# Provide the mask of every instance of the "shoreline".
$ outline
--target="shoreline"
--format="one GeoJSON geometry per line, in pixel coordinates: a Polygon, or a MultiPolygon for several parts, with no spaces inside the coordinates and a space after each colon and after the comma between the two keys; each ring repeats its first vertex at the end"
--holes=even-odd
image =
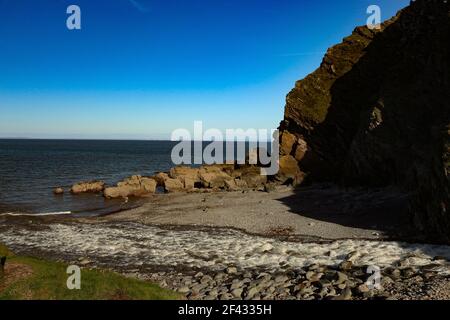
{"type": "MultiPolygon", "coordinates": [[[[379,224],[377,229],[363,229],[345,224],[349,217],[355,221],[371,222],[355,210],[345,215],[341,212],[324,214],[327,208],[338,209],[343,190],[330,186],[319,185],[299,190],[282,186],[269,193],[261,191],[159,194],[149,196],[143,205],[137,208],[99,217],[0,217],[1,241],[17,252],[84,266],[110,269],[131,277],[157,282],[163,287],[178,291],[193,300],[204,299],[364,299],[413,298],[424,299],[428,296],[447,298],[448,287],[431,294],[432,289],[450,285],[450,247],[413,242],[398,242],[392,238],[386,225],[392,222],[388,219],[379,224]],[[311,214],[304,214],[294,205],[285,201],[294,195],[307,207],[314,205],[315,199],[308,198],[311,193],[321,195],[329,204],[324,207],[320,203],[314,220],[311,214]],[[363,286],[369,265],[380,265],[384,290],[368,290],[363,286]],[[321,287],[325,282],[307,278],[313,274],[320,278],[329,273],[332,286],[326,290],[321,287]],[[422,285],[417,292],[408,293],[408,287],[422,285]],[[349,278],[345,283],[338,283],[338,275],[349,278]],[[349,231],[352,237],[339,237],[349,231]],[[348,269],[342,269],[345,264],[351,265],[348,269]],[[341,224],[335,220],[336,216],[341,219],[341,224]],[[277,213],[270,216],[267,211],[277,213]]],[[[392,195],[393,190],[375,192],[377,196],[369,202],[375,191],[345,190],[355,201],[364,203],[363,210],[371,211],[372,205],[388,199],[386,195],[392,195]]]]}
{"type": "MultiPolygon", "coordinates": [[[[373,223],[357,210],[351,210],[344,215],[340,207],[343,193],[351,194],[353,208],[358,208],[358,203],[363,203],[362,211],[370,213],[382,200],[390,205],[393,190],[342,190],[332,186],[318,185],[300,189],[281,186],[269,193],[261,191],[157,194],[149,196],[143,205],[137,208],[99,217],[0,217],[1,241],[18,253],[89,267],[113,270],[127,276],[157,283],[161,286],[182,293],[188,300],[229,299],[338,299],[447,299],[450,285],[450,247],[413,242],[396,242],[386,227],[392,220],[378,216],[378,228],[364,229],[345,224],[349,220],[373,223]],[[368,269],[371,265],[380,267],[382,289],[367,289],[368,269]],[[300,210],[316,202],[317,198],[310,198],[310,194],[319,195],[327,205],[312,213],[300,210]],[[286,200],[293,196],[302,200],[300,208],[286,200]],[[354,237],[339,237],[347,231],[354,237]],[[325,214],[328,209],[336,210],[325,214]]],[[[345,197],[343,203],[349,205],[345,197]]]]}
{"type": "MultiPolygon", "coordinates": [[[[127,205],[134,206],[121,208],[99,215],[76,216],[76,213],[60,215],[56,214],[20,214],[16,215],[0,214],[0,221],[10,225],[25,224],[33,220],[42,225],[68,222],[94,224],[108,222],[135,222],[164,229],[195,231],[235,230],[253,236],[258,236],[293,242],[316,242],[325,243],[334,241],[351,239],[355,240],[396,241],[411,243],[437,244],[417,236],[414,231],[405,227],[406,215],[401,215],[394,220],[389,218],[389,213],[372,217],[372,222],[367,219],[372,213],[371,201],[377,205],[380,201],[387,201],[384,197],[395,198],[398,194],[391,189],[376,190],[379,194],[372,199],[374,191],[369,189],[354,189],[346,190],[326,184],[297,189],[291,186],[278,186],[271,192],[253,190],[239,191],[191,192],[163,193],[151,194],[131,200],[127,205]],[[294,197],[309,209],[313,205],[312,212],[303,213],[296,205],[288,202],[294,197]],[[348,206],[359,207],[362,202],[364,207],[356,209],[364,213],[353,210],[346,212],[348,206]],[[307,198],[311,194],[317,195],[320,200],[307,198]],[[361,198],[350,203],[348,198],[361,198]],[[342,195],[346,206],[342,209],[342,195]],[[363,222],[365,227],[358,225],[363,222]],[[324,207],[321,202],[327,202],[324,207]]],[[[392,211],[392,208],[383,207],[382,210],[392,211]]]]}
{"type": "Polygon", "coordinates": [[[299,189],[288,186],[277,186],[272,192],[267,192],[251,190],[243,192],[212,192],[202,193],[196,192],[160,194],[152,195],[138,208],[118,212],[114,214],[97,217],[97,221],[132,221],[150,225],[163,226],[176,226],[182,228],[195,228],[202,227],[236,229],[252,235],[286,238],[299,238],[300,240],[329,241],[344,239],[391,240],[415,242],[427,242],[407,227],[407,212],[397,213],[397,209],[405,204],[392,203],[392,199],[403,201],[405,196],[395,190],[389,189],[375,191],[363,189],[355,189],[345,190],[332,185],[317,185],[299,189]],[[390,214],[395,211],[395,218],[390,214]],[[380,212],[374,215],[374,211],[380,212]]]}
{"type": "Polygon", "coordinates": [[[109,269],[130,277],[156,282],[162,287],[171,289],[183,294],[189,299],[283,299],[373,299],[408,298],[408,288],[418,285],[422,287],[409,298],[426,299],[423,290],[434,290],[446,286],[436,297],[447,292],[450,282],[449,247],[422,245],[369,240],[338,240],[325,243],[285,241],[258,236],[251,236],[234,230],[198,231],[189,230],[179,231],[169,230],[133,222],[111,222],[89,223],[77,221],[55,221],[49,224],[37,225],[33,222],[2,229],[2,242],[19,254],[64,262],[90,268],[109,269]],[[372,265],[379,267],[381,272],[382,290],[368,290],[363,286],[369,275],[367,270],[372,265]],[[318,290],[331,283],[330,291],[318,290]]]}

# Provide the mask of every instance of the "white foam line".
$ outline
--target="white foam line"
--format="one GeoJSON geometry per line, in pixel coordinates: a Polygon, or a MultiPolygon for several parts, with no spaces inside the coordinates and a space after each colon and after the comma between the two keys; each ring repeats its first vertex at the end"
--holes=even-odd
{"type": "Polygon", "coordinates": [[[42,213],[31,214],[23,213],[11,213],[13,212],[4,213],[0,214],[0,216],[43,216],[62,215],[68,215],[73,213],[70,211],[63,211],[61,212],[42,213]]]}
{"type": "Polygon", "coordinates": [[[78,224],[73,225],[53,224],[39,232],[12,228],[2,230],[1,241],[8,246],[22,248],[39,248],[60,254],[75,255],[108,260],[113,259],[116,266],[137,267],[147,263],[153,265],[177,266],[181,265],[191,267],[208,268],[222,271],[226,266],[233,265],[243,268],[262,268],[272,271],[279,270],[281,261],[292,267],[304,267],[315,263],[330,266],[335,266],[342,262],[351,252],[354,265],[360,266],[373,265],[382,267],[396,264],[399,261],[404,261],[409,266],[419,267],[431,264],[441,274],[450,275],[450,267],[446,261],[442,260],[433,261],[435,256],[443,256],[450,262],[450,246],[446,246],[360,240],[340,240],[330,243],[308,243],[288,242],[245,234],[234,230],[222,230],[214,233],[192,230],[188,231],[166,230],[136,223],[106,224],[78,224]]]}

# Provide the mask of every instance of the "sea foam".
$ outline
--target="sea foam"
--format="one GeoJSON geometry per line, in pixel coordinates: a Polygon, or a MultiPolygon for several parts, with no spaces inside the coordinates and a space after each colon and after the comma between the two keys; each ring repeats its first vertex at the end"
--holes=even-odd
{"type": "Polygon", "coordinates": [[[229,265],[234,265],[240,268],[257,268],[273,271],[280,270],[280,265],[287,265],[295,268],[307,266],[315,263],[323,265],[334,266],[347,259],[350,253],[355,265],[375,265],[381,267],[392,265],[407,259],[409,266],[436,265],[436,271],[445,274],[450,274],[447,261],[450,260],[450,246],[361,240],[341,240],[325,243],[314,243],[292,242],[252,235],[235,230],[218,230],[210,231],[188,230],[172,230],[136,223],[121,223],[97,223],[93,224],[77,223],[53,224],[39,231],[20,228],[9,228],[2,232],[0,241],[14,249],[20,250],[35,249],[59,256],[76,257],[87,257],[94,262],[106,264],[111,267],[136,268],[147,265],[158,265],[168,267],[207,268],[214,270],[220,270],[229,265]],[[444,257],[448,260],[433,261],[436,256],[444,257]]]}

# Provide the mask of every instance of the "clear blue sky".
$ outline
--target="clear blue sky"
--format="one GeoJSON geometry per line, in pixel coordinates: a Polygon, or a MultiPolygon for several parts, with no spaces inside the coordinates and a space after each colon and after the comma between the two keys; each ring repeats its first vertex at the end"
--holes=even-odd
{"type": "Polygon", "coordinates": [[[409,1],[399,0],[151,0],[0,0],[0,137],[161,139],[169,137],[173,129],[180,128],[192,129],[194,120],[202,120],[207,128],[276,128],[283,116],[285,96],[297,80],[302,78],[317,68],[326,49],[348,35],[356,25],[364,25],[367,19],[366,8],[374,3],[381,7],[383,20],[391,17],[399,9],[407,5],[409,1]],[[71,4],[80,5],[82,13],[82,30],[69,31],[66,27],[66,7],[71,4]]]}

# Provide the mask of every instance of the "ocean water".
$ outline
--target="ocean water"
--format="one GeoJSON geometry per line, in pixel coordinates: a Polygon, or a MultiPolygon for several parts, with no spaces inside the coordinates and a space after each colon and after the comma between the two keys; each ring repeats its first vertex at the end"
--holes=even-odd
{"type": "MultiPolygon", "coordinates": [[[[137,206],[143,200],[133,199],[126,203],[121,199],[106,200],[101,194],[89,194],[73,195],[68,191],[73,184],[82,181],[101,180],[110,185],[114,185],[119,181],[132,175],[138,175],[149,176],[161,171],[167,171],[174,166],[171,160],[171,150],[178,142],[167,141],[73,140],[0,139],[0,215],[55,214],[71,214],[76,216],[95,215],[101,215],[137,206]],[[52,195],[54,187],[63,187],[67,191],[61,196],[52,195]]],[[[224,143],[224,152],[230,147],[236,148],[238,144],[244,144],[246,152],[251,147],[248,143],[240,142],[224,143]]],[[[207,146],[209,142],[203,142],[203,149],[207,146]]],[[[192,163],[195,158],[192,153],[192,163]]],[[[269,150],[271,145],[266,145],[269,150]]]]}
{"type": "Polygon", "coordinates": [[[99,215],[138,205],[137,199],[133,200],[126,204],[121,200],[106,200],[100,195],[94,194],[72,195],[68,191],[71,185],[77,182],[98,179],[102,180],[111,185],[126,177],[137,174],[144,175],[151,175],[158,171],[166,171],[173,166],[170,157],[171,149],[177,142],[165,141],[106,141],[84,140],[38,140],[0,139],[0,214],[30,214],[69,213],[76,215],[99,215]],[[59,186],[65,187],[66,191],[63,196],[53,196],[53,189],[59,186]]]}

